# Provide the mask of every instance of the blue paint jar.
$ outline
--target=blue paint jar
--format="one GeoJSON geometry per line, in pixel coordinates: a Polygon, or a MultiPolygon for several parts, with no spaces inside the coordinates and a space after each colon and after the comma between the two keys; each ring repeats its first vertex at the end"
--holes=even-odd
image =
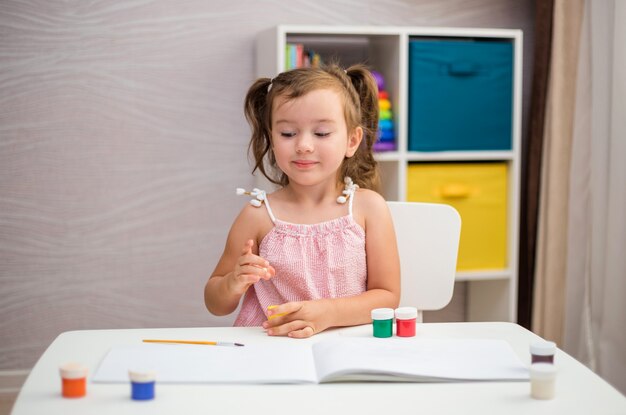
{"type": "Polygon", "coordinates": [[[155,398],[155,384],[156,376],[155,372],[151,371],[133,370],[129,370],[129,375],[131,382],[131,398],[134,400],[150,400],[155,398]]]}

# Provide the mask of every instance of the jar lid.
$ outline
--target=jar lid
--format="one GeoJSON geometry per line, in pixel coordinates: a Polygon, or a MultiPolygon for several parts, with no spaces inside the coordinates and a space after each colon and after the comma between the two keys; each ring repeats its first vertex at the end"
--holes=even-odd
{"type": "Polygon", "coordinates": [[[129,377],[132,382],[145,383],[154,382],[156,379],[156,372],[151,370],[140,369],[134,368],[136,369],[130,369],[128,373],[129,373],[129,377]]]}
{"type": "Polygon", "coordinates": [[[400,307],[395,310],[395,317],[398,319],[412,319],[417,318],[417,308],[413,307],[400,307]]]}
{"type": "Polygon", "coordinates": [[[534,342],[530,344],[530,354],[538,356],[551,356],[555,354],[557,349],[555,342],[543,340],[534,342]]]}
{"type": "Polygon", "coordinates": [[[65,379],[78,379],[86,377],[89,369],[85,366],[75,362],[68,362],[59,367],[61,377],[65,379]]]}
{"type": "Polygon", "coordinates": [[[394,310],[390,308],[380,308],[376,309],[371,310],[371,318],[374,320],[384,320],[393,319],[394,315],[394,310]]]}
{"type": "Polygon", "coordinates": [[[553,379],[556,377],[556,373],[557,369],[556,369],[555,365],[548,363],[535,363],[530,365],[530,379],[553,379]]]}

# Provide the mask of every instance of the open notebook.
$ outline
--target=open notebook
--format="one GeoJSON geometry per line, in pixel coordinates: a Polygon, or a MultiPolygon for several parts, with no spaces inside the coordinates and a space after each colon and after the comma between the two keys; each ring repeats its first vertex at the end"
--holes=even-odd
{"type": "Polygon", "coordinates": [[[314,344],[297,341],[276,343],[248,344],[243,347],[225,347],[167,344],[142,344],[113,347],[102,361],[93,378],[92,382],[115,383],[128,382],[128,369],[139,368],[156,370],[158,382],[179,383],[315,383],[346,381],[407,381],[411,382],[513,380],[528,380],[528,370],[505,341],[489,339],[390,339],[339,337],[322,340],[314,344]]]}

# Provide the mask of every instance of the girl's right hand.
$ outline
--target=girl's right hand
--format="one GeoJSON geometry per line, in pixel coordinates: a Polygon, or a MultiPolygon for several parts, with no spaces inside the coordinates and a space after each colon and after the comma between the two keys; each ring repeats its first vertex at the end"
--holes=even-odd
{"type": "Polygon", "coordinates": [[[261,257],[252,253],[252,248],[255,242],[251,239],[246,242],[243,248],[241,256],[237,259],[234,270],[229,279],[231,291],[238,294],[242,294],[253,284],[262,279],[267,281],[275,275],[275,269],[270,265],[268,261],[261,257]]]}

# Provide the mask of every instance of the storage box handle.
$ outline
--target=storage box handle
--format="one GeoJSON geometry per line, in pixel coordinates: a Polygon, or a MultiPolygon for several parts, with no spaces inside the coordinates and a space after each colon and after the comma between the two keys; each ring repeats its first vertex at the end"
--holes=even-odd
{"type": "Polygon", "coordinates": [[[477,73],[479,68],[477,64],[471,62],[465,61],[459,61],[453,62],[448,64],[448,73],[453,76],[468,76],[473,75],[477,73]]]}
{"type": "Polygon", "coordinates": [[[442,198],[457,199],[466,198],[470,196],[471,190],[469,186],[465,184],[461,183],[448,183],[440,186],[440,193],[442,198]]]}

